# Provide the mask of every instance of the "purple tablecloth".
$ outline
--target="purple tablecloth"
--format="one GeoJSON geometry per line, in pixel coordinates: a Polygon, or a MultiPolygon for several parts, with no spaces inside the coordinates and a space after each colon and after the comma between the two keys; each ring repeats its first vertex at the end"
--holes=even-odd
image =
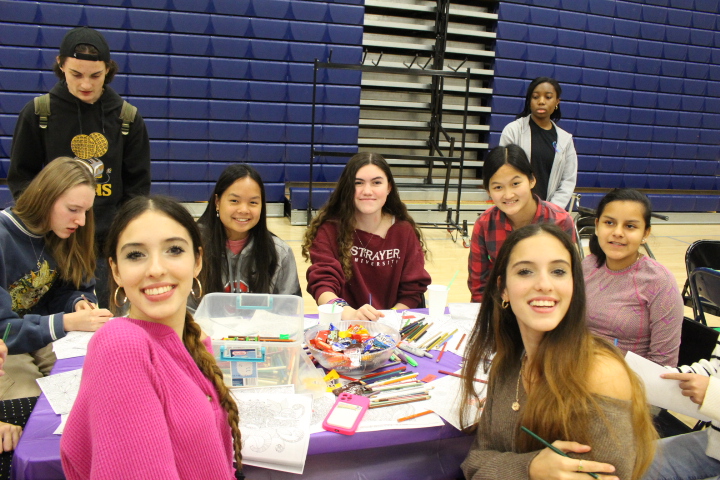
{"type": "MultiPolygon", "coordinates": [[[[458,467],[469,450],[472,438],[463,434],[449,424],[440,427],[366,432],[348,436],[324,432],[311,435],[307,460],[303,478],[342,478],[346,480],[373,480],[406,478],[421,479],[442,479],[463,477],[458,467]]],[[[41,395],[27,424],[14,455],[11,476],[11,480],[61,480],[65,478],[62,470],[59,452],[60,436],[52,433],[60,425],[60,416],[55,414],[45,396],[41,395]]],[[[459,368],[461,357],[447,351],[438,364],[434,359],[418,359],[418,367],[407,366],[409,370],[418,372],[418,378],[422,378],[428,374],[440,375],[437,370],[455,371],[459,368]]],[[[245,473],[252,479],[298,479],[297,475],[248,466],[245,473]]],[[[58,360],[52,371],[53,375],[83,367],[84,356],[65,360],[58,360]]]]}
{"type": "MultiPolygon", "coordinates": [[[[46,397],[43,393],[39,398],[37,403],[23,432],[21,439],[14,453],[11,475],[12,480],[32,479],[37,480],[49,480],[64,479],[59,453],[60,435],[52,434],[60,424],[61,416],[54,413],[46,397]]],[[[82,367],[84,360],[83,356],[69,359],[57,361],[52,371],[53,374],[74,370],[82,367]]]]}

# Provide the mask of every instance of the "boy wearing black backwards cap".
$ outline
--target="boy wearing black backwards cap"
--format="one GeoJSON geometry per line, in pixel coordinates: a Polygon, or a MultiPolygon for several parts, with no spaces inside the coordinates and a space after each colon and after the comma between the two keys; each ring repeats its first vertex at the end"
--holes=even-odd
{"type": "MultiPolygon", "coordinates": [[[[71,29],[64,37],[53,70],[60,80],[48,93],[29,102],[20,113],[14,132],[8,176],[8,185],[15,199],[46,164],[61,155],[83,159],[95,173],[97,182],[96,197],[94,204],[97,252],[102,252],[106,233],[118,207],[132,196],[149,194],[150,185],[150,149],[148,136],[144,121],[136,109],[122,99],[109,85],[118,69],[117,63],[111,59],[108,44],[100,33],[88,27],[71,29]]],[[[107,276],[107,264],[100,254],[98,260],[96,292],[102,306],[108,307],[107,276]]]]}

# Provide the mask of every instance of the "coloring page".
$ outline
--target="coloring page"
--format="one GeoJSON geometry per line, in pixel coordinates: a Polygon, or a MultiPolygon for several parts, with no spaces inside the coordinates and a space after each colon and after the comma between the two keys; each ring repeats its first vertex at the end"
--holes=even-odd
{"type": "Polygon", "coordinates": [[[47,398],[51,406],[56,414],[69,414],[79,391],[82,369],[79,369],[52,375],[37,379],[38,384],[47,398]]]}
{"type": "Polygon", "coordinates": [[[238,392],[236,388],[233,393],[238,403],[242,438],[242,451],[243,463],[255,466],[299,474],[303,472],[309,444],[309,427],[312,414],[312,399],[311,395],[293,394],[260,394],[238,392]]]}
{"type": "Polygon", "coordinates": [[[94,332],[74,331],[66,333],[66,336],[53,342],[53,350],[56,355],[57,359],[63,359],[82,356],[86,356],[88,344],[93,335],[94,332]]]}

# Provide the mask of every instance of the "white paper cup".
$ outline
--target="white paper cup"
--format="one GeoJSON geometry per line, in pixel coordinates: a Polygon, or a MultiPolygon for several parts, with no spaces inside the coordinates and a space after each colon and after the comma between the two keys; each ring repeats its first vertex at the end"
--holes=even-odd
{"type": "Polygon", "coordinates": [[[429,308],[429,317],[434,318],[438,318],[444,315],[446,304],[447,306],[449,288],[447,286],[431,284],[427,287],[429,308]]]}
{"type": "Polygon", "coordinates": [[[341,320],[341,316],[343,308],[341,306],[332,304],[326,304],[318,306],[319,314],[319,318],[320,324],[328,324],[332,322],[337,322],[341,320]],[[334,313],[332,312],[334,307],[334,313]]]}

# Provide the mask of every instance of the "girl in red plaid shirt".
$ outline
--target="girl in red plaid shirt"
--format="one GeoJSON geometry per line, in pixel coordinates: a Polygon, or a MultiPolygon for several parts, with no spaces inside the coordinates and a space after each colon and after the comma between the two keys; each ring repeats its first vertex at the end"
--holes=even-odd
{"type": "Polygon", "coordinates": [[[571,216],[561,208],[553,204],[542,200],[531,192],[536,182],[529,159],[522,148],[513,144],[505,146],[499,146],[490,151],[483,165],[483,183],[494,204],[479,217],[473,228],[468,266],[468,284],[473,302],[481,302],[487,278],[503,242],[512,231],[528,224],[543,223],[556,223],[575,240],[575,230],[571,216]]]}

